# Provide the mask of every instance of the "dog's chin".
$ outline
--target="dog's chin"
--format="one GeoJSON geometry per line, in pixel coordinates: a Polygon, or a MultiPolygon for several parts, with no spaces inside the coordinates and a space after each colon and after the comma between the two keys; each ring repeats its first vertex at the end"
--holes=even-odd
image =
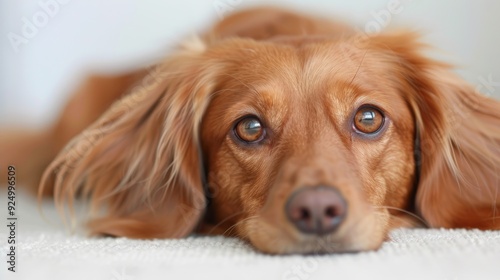
{"type": "Polygon", "coordinates": [[[259,251],[270,254],[318,254],[341,253],[351,253],[376,250],[381,246],[387,235],[387,221],[384,217],[374,212],[363,218],[341,226],[335,232],[325,235],[317,235],[301,234],[288,225],[281,227],[258,217],[248,220],[241,225],[240,233],[246,239],[259,251]]]}

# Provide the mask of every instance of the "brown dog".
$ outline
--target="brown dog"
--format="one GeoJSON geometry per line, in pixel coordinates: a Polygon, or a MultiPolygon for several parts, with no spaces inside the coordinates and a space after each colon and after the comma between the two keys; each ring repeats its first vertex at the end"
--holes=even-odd
{"type": "Polygon", "coordinates": [[[448,66],[421,55],[422,47],[414,33],[377,34],[369,37],[340,24],[274,9],[257,9],[236,14],[222,21],[199,39],[189,41],[157,66],[151,74],[141,71],[118,77],[94,77],[75,94],[53,129],[9,148],[6,139],[3,144],[7,160],[22,166],[30,158],[20,152],[35,146],[42,151],[29,153],[41,167],[54,158],[43,176],[40,192],[52,194],[59,205],[71,204],[77,195],[89,198],[93,213],[102,213],[89,221],[92,233],[139,238],[180,238],[195,231],[239,236],[262,251],[272,253],[341,252],[377,249],[392,228],[423,224],[430,227],[500,229],[500,136],[500,103],[475,93],[473,88],[452,74],[448,66]],[[127,93],[128,87],[133,89],[107,110],[114,100],[127,93]],[[55,157],[55,153],[68,143],[67,147],[55,157]]]}

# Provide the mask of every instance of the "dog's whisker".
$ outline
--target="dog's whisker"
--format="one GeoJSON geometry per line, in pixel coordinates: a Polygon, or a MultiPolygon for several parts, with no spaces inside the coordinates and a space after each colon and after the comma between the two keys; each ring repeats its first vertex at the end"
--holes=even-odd
{"type": "MultiPolygon", "coordinates": [[[[431,227],[424,219],[417,215],[411,212],[401,208],[390,206],[372,206],[375,208],[385,209],[398,211],[410,216],[415,219],[422,223],[425,226],[429,228],[430,227],[431,227]]],[[[391,216],[394,217],[396,216],[391,216]]]]}
{"type": "MultiPolygon", "coordinates": [[[[257,231],[260,229],[254,226],[256,225],[253,223],[248,223],[251,221],[256,219],[258,217],[255,215],[250,217],[249,217],[242,221],[237,223],[238,224],[246,223],[247,225],[246,227],[243,235],[240,235],[241,238],[249,240],[251,235],[252,235],[257,231]]],[[[236,227],[236,224],[233,226],[236,227]]],[[[263,229],[264,231],[267,229],[263,229]]],[[[262,229],[259,230],[262,231],[262,229]]]]}
{"type": "Polygon", "coordinates": [[[251,216],[241,220],[242,221],[239,221],[224,231],[222,235],[226,235],[226,233],[230,232],[235,229],[236,229],[237,226],[246,222],[249,220],[256,218],[257,216],[253,215],[255,216],[251,216]]]}
{"type": "Polygon", "coordinates": [[[206,234],[209,235],[220,225],[232,218],[245,212],[243,210],[232,214],[226,217],[213,226],[212,225],[212,229],[206,234]]]}
{"type": "Polygon", "coordinates": [[[360,62],[355,73],[352,78],[349,84],[350,86],[354,81],[361,68],[363,62],[365,58],[368,51],[369,50],[365,50],[362,57],[360,62]]]}

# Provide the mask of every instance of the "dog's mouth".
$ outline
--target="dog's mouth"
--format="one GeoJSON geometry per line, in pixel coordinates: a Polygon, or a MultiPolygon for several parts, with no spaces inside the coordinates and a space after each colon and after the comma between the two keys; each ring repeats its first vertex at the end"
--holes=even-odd
{"type": "Polygon", "coordinates": [[[295,224],[290,220],[283,222],[272,215],[267,214],[263,215],[257,215],[253,218],[249,219],[242,223],[239,232],[245,233],[245,236],[239,236],[247,240],[257,249],[263,252],[273,254],[314,254],[347,253],[375,250],[379,248],[386,236],[386,226],[388,217],[380,212],[372,209],[367,212],[360,214],[356,213],[351,216],[344,214],[344,220],[329,232],[325,232],[324,228],[318,227],[315,232],[309,231],[315,228],[305,228],[295,224]]]}
{"type": "Polygon", "coordinates": [[[289,238],[286,234],[279,236],[274,236],[263,233],[263,234],[253,233],[248,234],[249,241],[256,249],[265,253],[276,254],[311,254],[352,253],[375,250],[379,248],[385,238],[380,233],[372,232],[372,236],[368,233],[356,234],[358,233],[347,233],[344,235],[334,234],[323,236],[309,236],[295,239],[289,238]]]}

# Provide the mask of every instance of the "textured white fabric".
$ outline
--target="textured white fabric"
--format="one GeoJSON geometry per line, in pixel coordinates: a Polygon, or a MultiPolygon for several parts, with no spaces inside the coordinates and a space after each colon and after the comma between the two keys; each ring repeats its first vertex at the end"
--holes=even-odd
{"type": "MultiPolygon", "coordinates": [[[[391,233],[392,241],[386,242],[380,250],[366,253],[316,256],[272,256],[259,253],[243,242],[236,239],[220,237],[193,237],[177,240],[133,240],[122,238],[89,238],[82,234],[70,235],[58,221],[58,217],[51,203],[44,203],[43,210],[46,220],[42,219],[34,199],[25,195],[18,195],[19,223],[17,233],[18,243],[16,273],[8,272],[5,260],[0,267],[0,279],[87,279],[124,280],[147,279],[291,279],[301,280],[310,279],[435,279],[448,280],[471,279],[500,279],[500,231],[432,230],[398,230],[391,233]]],[[[2,225],[0,240],[2,261],[7,253],[7,233],[2,225]]],[[[3,193],[0,197],[1,205],[6,205],[6,199],[3,193]]],[[[2,213],[3,220],[6,221],[6,214],[2,213]]]]}

